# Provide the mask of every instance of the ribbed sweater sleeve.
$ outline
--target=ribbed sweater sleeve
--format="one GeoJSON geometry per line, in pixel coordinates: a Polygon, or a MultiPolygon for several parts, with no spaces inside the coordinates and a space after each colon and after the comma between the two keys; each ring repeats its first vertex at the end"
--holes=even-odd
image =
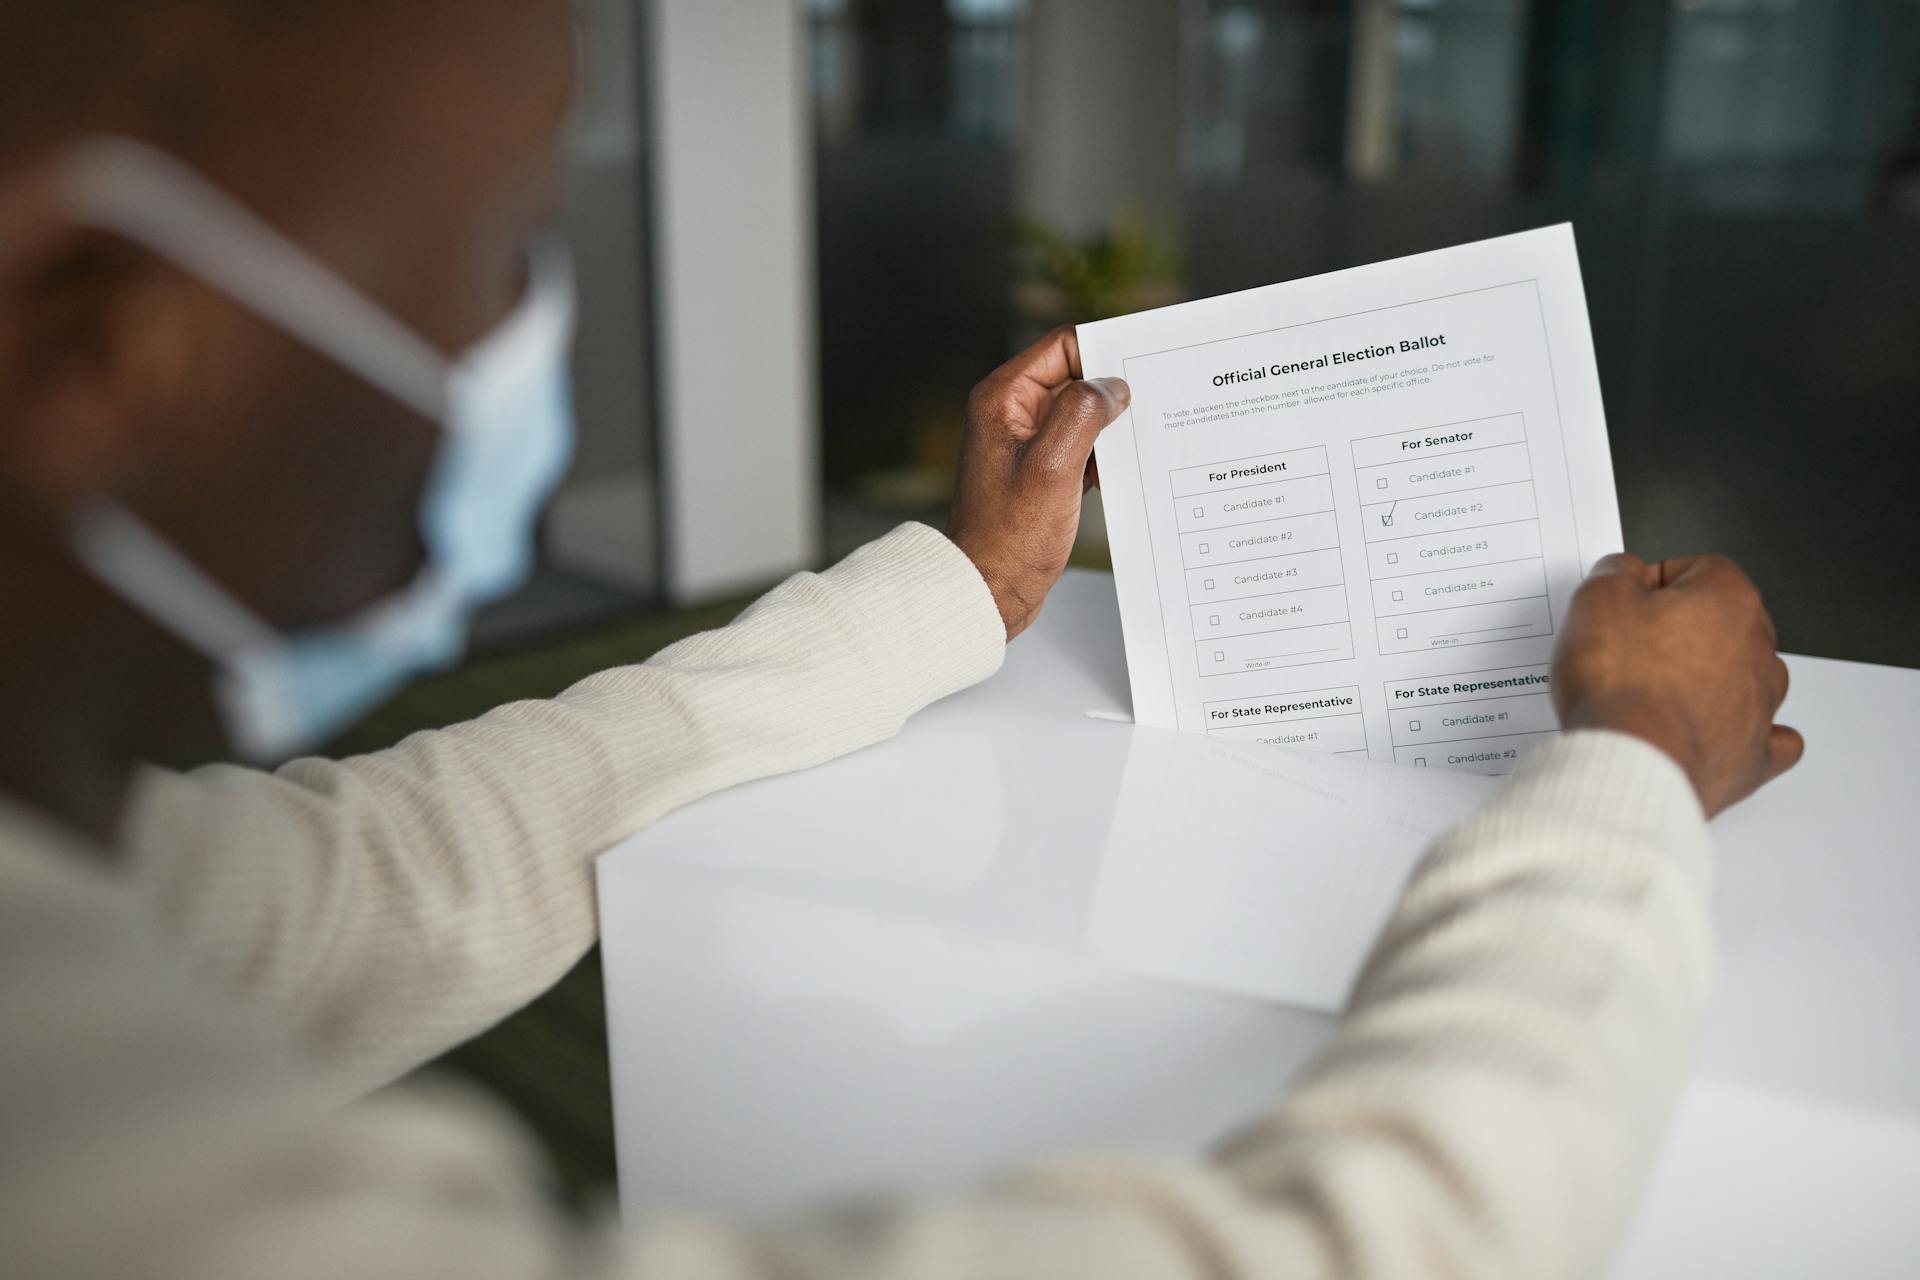
{"type": "Polygon", "coordinates": [[[1409,1277],[1494,1277],[1539,1280],[1602,1274],[1687,1074],[1712,968],[1705,905],[1709,849],[1703,817],[1684,774],[1652,746],[1618,735],[1582,732],[1540,749],[1485,811],[1437,843],[1383,933],[1332,1042],[1282,1099],[1203,1164],[1089,1157],[1014,1174],[973,1199],[854,1213],[770,1231],[743,1232],[696,1221],[657,1223],[628,1242],[627,1275],[652,1280],[1001,1280],[1043,1276],[1059,1280],[1402,1280],[1409,1277]]]}
{"type": "Polygon", "coordinates": [[[390,751],[344,761],[300,760],[271,775],[229,767],[143,777],[128,826],[135,866],[168,926],[210,983],[273,1020],[294,1023],[308,1048],[340,1073],[341,1088],[359,1092],[394,1078],[490,1025],[553,984],[596,939],[592,859],[680,805],[748,779],[804,768],[890,737],[913,712],[996,671],[1004,656],[1005,629],[983,580],[953,543],[927,527],[908,524],[823,573],[798,575],[759,601],[730,626],[677,643],[644,663],[599,674],[550,701],[512,704],[465,725],[416,735],[390,751]]]}
{"type": "Polygon", "coordinates": [[[106,891],[76,875],[45,889],[17,877],[25,920],[58,922],[33,990],[58,979],[71,994],[0,1074],[54,1104],[13,1118],[15,1139],[40,1132],[50,1157],[0,1199],[0,1224],[31,1245],[32,1275],[144,1274],[171,1280],[348,1275],[370,1280],[971,1280],[1408,1280],[1419,1276],[1551,1280],[1602,1275],[1685,1076],[1709,979],[1705,824],[1681,771],[1649,745],[1612,734],[1576,734],[1537,752],[1486,810],[1435,845],[1390,921],[1329,1046],[1294,1085],[1210,1158],[1183,1161],[1097,1154],[1017,1171],[968,1196],[862,1205],[778,1225],[675,1216],[592,1230],[568,1221],[538,1194],[533,1163],[514,1129],[467,1100],[403,1090],[339,1112],[277,1102],[305,1073],[261,1064],[248,1037],[220,1037],[218,1011],[168,985],[164,964],[127,970],[114,948],[134,947],[121,931],[93,940],[112,908],[80,908],[106,891]]]}
{"type": "Polygon", "coordinates": [[[250,1025],[223,1035],[229,1004],[175,983],[132,926],[124,886],[47,857],[27,861],[0,913],[44,934],[0,976],[33,1033],[4,1065],[11,1095],[50,1100],[2,1117],[47,1153],[0,1198],[0,1223],[33,1245],[33,1275],[137,1274],[209,1280],[276,1274],[412,1280],[455,1273],[471,1280],[1015,1280],[1382,1280],[1429,1276],[1547,1280],[1602,1275],[1686,1076],[1711,978],[1707,826],[1681,769],[1647,743],[1611,733],[1574,733],[1534,753],[1484,811],[1436,843],[1413,876],[1324,1052],[1219,1150],[1191,1161],[1105,1153],[1044,1163],[947,1199],[873,1203],[780,1224],[664,1217],[610,1229],[581,1227],[544,1200],[517,1130],[473,1102],[401,1089],[346,1110],[287,1103],[385,1079],[513,1007],[562,970],[592,937],[591,854],[676,804],[750,776],[804,765],[883,737],[916,707],[990,671],[1000,658],[998,622],[975,575],[930,531],[906,529],[830,573],[789,582],[733,627],[580,686],[554,703],[517,707],[358,762],[296,764],[273,779],[227,770],[148,783],[138,883],[172,899],[165,936],[256,1009],[250,1025]],[[290,1055],[259,1043],[291,1030],[290,1055]]]}

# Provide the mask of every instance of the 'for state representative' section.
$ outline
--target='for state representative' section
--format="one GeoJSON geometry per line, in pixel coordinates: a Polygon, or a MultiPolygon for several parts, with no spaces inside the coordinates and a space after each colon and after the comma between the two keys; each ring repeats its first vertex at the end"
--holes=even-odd
{"type": "Polygon", "coordinates": [[[1446,767],[1490,774],[1508,773],[1523,757],[1558,730],[1549,695],[1550,667],[1532,666],[1428,677],[1384,685],[1395,761],[1418,766],[1446,767]]]}
{"type": "Polygon", "coordinates": [[[1208,702],[1202,705],[1206,732],[1217,736],[1334,754],[1365,756],[1368,746],[1358,686],[1208,702]]]}

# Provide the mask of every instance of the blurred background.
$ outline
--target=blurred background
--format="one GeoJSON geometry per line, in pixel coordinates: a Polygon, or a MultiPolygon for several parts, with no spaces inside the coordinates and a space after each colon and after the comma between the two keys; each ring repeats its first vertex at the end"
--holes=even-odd
{"type": "Polygon", "coordinates": [[[1920,0],[803,0],[593,0],[585,6],[590,71],[575,140],[576,235],[590,288],[580,361],[584,450],[547,531],[547,574],[489,624],[487,638],[522,643],[646,604],[706,602],[831,559],[904,518],[939,519],[968,387],[1045,326],[1258,285],[1568,219],[1579,237],[1629,543],[1649,555],[1713,546],[1745,561],[1769,592],[1791,649],[1914,666],[1916,523],[1905,510],[1920,367],[1920,0]],[[729,545],[757,521],[765,544],[729,545]]]}
{"type": "MultiPolygon", "coordinates": [[[[724,622],[747,596],[794,569],[821,565],[906,518],[941,521],[968,387],[1045,327],[1263,284],[1560,221],[1577,229],[1628,543],[1648,557],[1715,548],[1741,560],[1765,589],[1787,650],[1920,666],[1920,521],[1913,500],[1920,376],[1920,0],[684,0],[591,0],[583,6],[588,74],[573,144],[576,236],[586,288],[579,368],[583,449],[547,527],[539,580],[487,617],[472,666],[411,691],[340,745],[367,748],[649,653],[687,631],[724,622]]],[[[453,1061],[512,1096],[557,1149],[570,1185],[587,1190],[612,1178],[597,973],[591,962],[557,993],[453,1061]]],[[[1097,566],[1105,549],[1096,505],[1078,557],[1097,566]]]]}

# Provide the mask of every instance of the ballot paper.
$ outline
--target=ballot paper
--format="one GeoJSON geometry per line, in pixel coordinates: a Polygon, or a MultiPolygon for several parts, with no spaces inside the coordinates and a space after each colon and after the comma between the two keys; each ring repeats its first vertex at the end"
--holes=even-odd
{"type": "Polygon", "coordinates": [[[1081,326],[1078,335],[1085,375],[1125,377],[1133,393],[1129,411],[1103,435],[1097,450],[1136,720],[1142,724],[1411,765],[1503,774],[1556,730],[1548,689],[1550,656],[1574,591],[1592,561],[1621,547],[1619,518],[1584,295],[1571,227],[1563,225],[1081,326]]]}

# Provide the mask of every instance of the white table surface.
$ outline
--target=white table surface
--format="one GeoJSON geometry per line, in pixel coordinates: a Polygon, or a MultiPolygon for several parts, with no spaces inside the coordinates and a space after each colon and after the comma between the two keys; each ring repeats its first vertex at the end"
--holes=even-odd
{"type": "MultiPolygon", "coordinates": [[[[599,875],[622,1202],[628,1214],[668,1205],[744,1211],[778,1210],[873,1189],[955,1187],[1010,1162],[1064,1148],[1194,1150],[1272,1102],[1330,1025],[1322,1014],[1124,973],[1084,946],[1123,770],[1143,731],[1086,715],[1124,716],[1129,697],[1110,578],[1072,573],[996,679],[927,710],[891,742],[806,774],[756,783],[673,816],[601,859],[599,875]]],[[[1920,824],[1920,672],[1796,657],[1786,719],[1808,735],[1802,767],[1716,824],[1722,974],[1699,1072],[1616,1274],[1621,1277],[1920,1275],[1920,874],[1913,833],[1920,824]]]]}

